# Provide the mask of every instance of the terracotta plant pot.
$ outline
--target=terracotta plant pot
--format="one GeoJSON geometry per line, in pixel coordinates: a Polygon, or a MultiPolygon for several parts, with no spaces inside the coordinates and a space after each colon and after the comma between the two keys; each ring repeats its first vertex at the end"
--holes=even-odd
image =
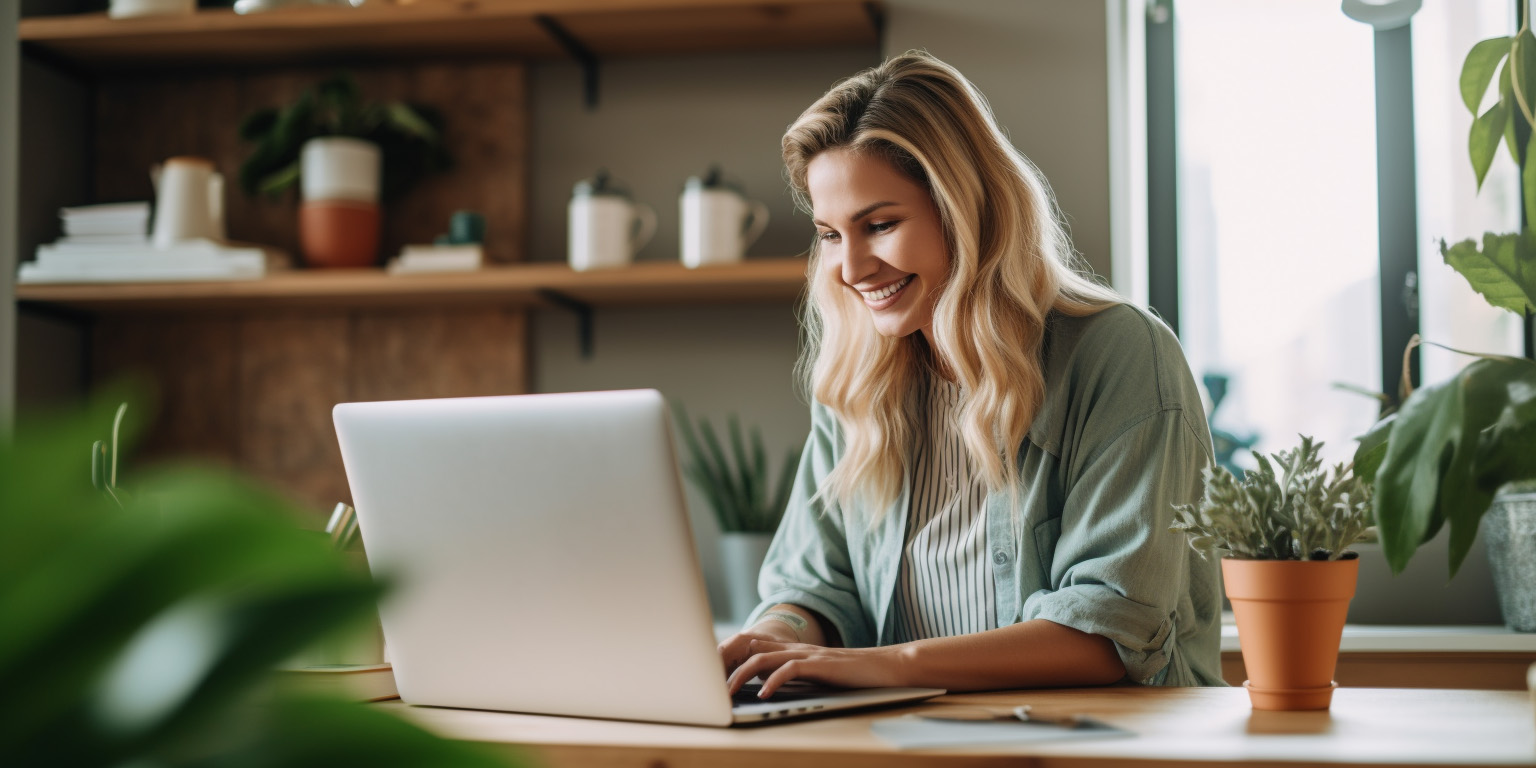
{"type": "Polygon", "coordinates": [[[337,200],[303,202],[300,207],[300,240],[307,266],[325,268],[355,268],[376,266],[379,261],[380,212],[378,203],[337,200]]]}
{"type": "Polygon", "coordinates": [[[1333,678],[1349,603],[1356,590],[1359,559],[1332,561],[1266,561],[1226,558],[1221,561],[1226,591],[1235,615],[1244,664],[1249,678],[1244,684],[1254,710],[1328,710],[1336,683],[1333,678]]]}

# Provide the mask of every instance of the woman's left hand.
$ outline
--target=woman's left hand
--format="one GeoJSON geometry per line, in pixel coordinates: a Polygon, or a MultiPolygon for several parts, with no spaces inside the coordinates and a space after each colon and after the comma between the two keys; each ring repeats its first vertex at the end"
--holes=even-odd
{"type": "Polygon", "coordinates": [[[729,692],[734,695],[746,681],[758,676],[764,679],[759,698],[768,698],[783,684],[792,680],[801,680],[843,687],[889,687],[905,685],[908,660],[904,645],[869,648],[830,648],[805,644],[752,640],[749,647],[751,655],[733,673],[728,681],[729,692]]]}

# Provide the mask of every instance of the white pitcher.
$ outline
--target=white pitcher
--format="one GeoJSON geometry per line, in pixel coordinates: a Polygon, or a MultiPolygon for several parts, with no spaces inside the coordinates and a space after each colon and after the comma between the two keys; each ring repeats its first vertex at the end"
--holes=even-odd
{"type": "Polygon", "coordinates": [[[150,170],[156,189],[156,198],[151,241],[156,248],[167,248],[181,241],[199,239],[224,240],[223,177],[215,171],[212,161],[199,157],[180,156],[167,159],[163,164],[150,170]]]}
{"type": "Polygon", "coordinates": [[[568,208],[568,256],[571,267],[578,271],[626,266],[655,233],[657,221],[655,211],[648,206],[633,200],[623,188],[610,180],[606,173],[599,172],[595,178],[576,183],[568,208]]]}
{"type": "Polygon", "coordinates": [[[695,268],[706,265],[734,263],[742,260],[748,247],[761,236],[769,221],[769,211],[765,204],[747,199],[740,190],[724,182],[717,167],[704,177],[690,177],[679,200],[680,215],[681,258],[686,267],[695,268]]]}

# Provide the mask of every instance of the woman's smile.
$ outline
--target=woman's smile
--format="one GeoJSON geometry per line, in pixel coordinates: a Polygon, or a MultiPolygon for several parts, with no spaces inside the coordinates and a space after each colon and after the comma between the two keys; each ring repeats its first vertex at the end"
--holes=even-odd
{"type": "Polygon", "coordinates": [[[865,291],[861,289],[859,292],[867,306],[873,310],[878,311],[892,306],[904,296],[904,290],[912,281],[915,275],[910,274],[904,277],[886,284],[874,290],[865,291]]]}

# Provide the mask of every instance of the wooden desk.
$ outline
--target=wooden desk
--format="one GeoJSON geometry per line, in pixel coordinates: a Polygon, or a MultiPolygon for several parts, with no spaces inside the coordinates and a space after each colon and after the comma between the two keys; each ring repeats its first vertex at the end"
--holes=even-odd
{"type": "Polygon", "coordinates": [[[1536,765],[1536,721],[1528,693],[1505,691],[1340,688],[1329,712],[1253,712],[1242,688],[1115,688],[953,695],[915,706],[762,727],[719,729],[416,707],[396,702],[382,705],[446,737],[505,746],[533,757],[539,766],[622,766],[680,768],[718,766],[775,768],[945,766],[1146,766],[1199,761],[1202,766],[1263,764],[1273,766],[1319,763],[1384,766],[1435,765],[1536,765]],[[871,721],[931,708],[959,705],[1009,707],[1025,703],[1045,711],[1089,714],[1138,734],[1134,737],[1021,746],[899,752],[871,735],[871,721]]]}

